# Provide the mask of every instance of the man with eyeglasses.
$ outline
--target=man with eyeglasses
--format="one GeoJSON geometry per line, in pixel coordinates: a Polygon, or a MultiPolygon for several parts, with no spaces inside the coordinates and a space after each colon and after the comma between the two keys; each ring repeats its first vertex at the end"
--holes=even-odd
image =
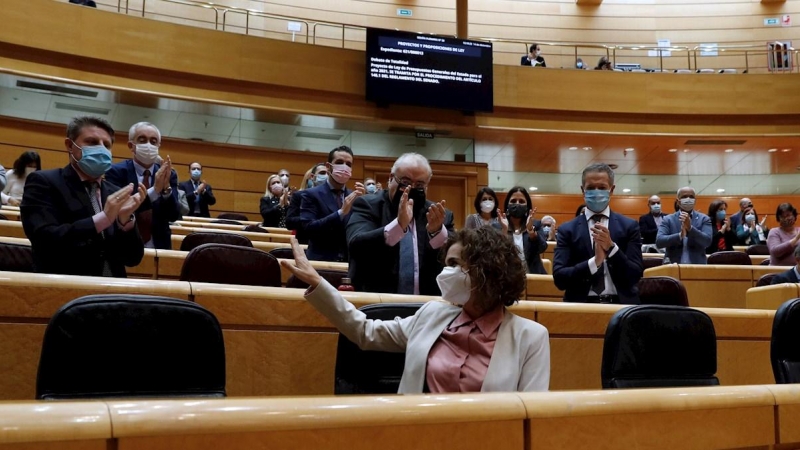
{"type": "Polygon", "coordinates": [[[433,172],[425,156],[413,153],[408,153],[399,157],[393,165],[387,189],[356,199],[353,205],[353,212],[347,227],[347,238],[349,253],[349,272],[352,283],[357,291],[425,295],[442,295],[435,279],[443,268],[439,258],[439,250],[451,233],[454,233],[452,212],[446,209],[444,200],[436,203],[427,200],[426,193],[433,172]]]}

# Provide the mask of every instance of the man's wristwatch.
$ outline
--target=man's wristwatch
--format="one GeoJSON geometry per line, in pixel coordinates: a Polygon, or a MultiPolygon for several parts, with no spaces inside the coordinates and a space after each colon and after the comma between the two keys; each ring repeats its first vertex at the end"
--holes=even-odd
{"type": "Polygon", "coordinates": [[[167,196],[171,194],[172,193],[172,189],[171,186],[169,186],[167,187],[161,191],[161,195],[163,196],[167,196]]]}
{"type": "Polygon", "coordinates": [[[428,233],[429,238],[433,238],[437,236],[437,235],[441,233],[441,229],[439,229],[434,232],[433,233],[429,232],[428,233]]]}

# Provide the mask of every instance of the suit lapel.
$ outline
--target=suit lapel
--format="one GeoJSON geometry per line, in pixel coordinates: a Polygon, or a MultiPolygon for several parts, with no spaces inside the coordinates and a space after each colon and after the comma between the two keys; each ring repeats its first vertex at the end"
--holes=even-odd
{"type": "Polygon", "coordinates": [[[94,209],[91,204],[86,188],[75,169],[70,165],[64,169],[63,174],[65,182],[69,188],[69,190],[79,201],[86,211],[90,212],[90,215],[94,215],[94,209]]]}
{"type": "Polygon", "coordinates": [[[587,254],[593,255],[592,243],[591,238],[589,233],[588,222],[584,214],[578,215],[578,233],[581,244],[587,254]]]}

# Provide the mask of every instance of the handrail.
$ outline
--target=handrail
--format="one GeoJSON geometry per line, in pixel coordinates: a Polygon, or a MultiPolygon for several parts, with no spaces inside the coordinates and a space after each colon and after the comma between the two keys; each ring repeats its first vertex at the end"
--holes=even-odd
{"type": "MultiPolygon", "coordinates": [[[[748,49],[758,49],[753,53],[760,54],[767,54],[776,52],[764,48],[763,44],[733,44],[729,45],[717,46],[702,45],[696,46],[692,49],[695,63],[695,68],[697,68],[697,57],[698,51],[702,53],[703,51],[740,52],[744,53],[745,61],[745,70],[749,71],[749,53],[748,49]]],[[[787,50],[792,52],[795,57],[793,60],[793,65],[797,65],[797,59],[798,51],[793,47],[789,47],[787,50]]],[[[787,71],[772,71],[770,73],[791,72],[791,68],[787,71]]],[[[800,73],[800,66],[798,66],[798,73],[800,73]]]]}
{"type": "Polygon", "coordinates": [[[691,54],[689,48],[685,46],[672,46],[666,47],[654,46],[647,44],[643,45],[635,44],[626,44],[622,45],[613,45],[613,52],[614,64],[616,64],[616,50],[627,50],[638,51],[642,50],[658,52],[659,62],[659,70],[663,71],[663,52],[669,51],[670,52],[674,51],[679,52],[686,51],[688,68],[691,69],[691,54]]]}
{"type": "MultiPolygon", "coordinates": [[[[202,4],[196,4],[196,2],[189,1],[183,0],[162,0],[170,3],[182,4],[197,7],[201,7],[207,9],[213,9],[215,13],[215,30],[218,29],[219,17],[219,9],[211,4],[205,4],[205,2],[202,4]]],[[[143,18],[144,16],[144,0],[143,1],[143,18]]]]}
{"type": "MultiPolygon", "coordinates": [[[[578,48],[594,48],[606,50],[606,58],[611,56],[609,51],[611,47],[605,44],[570,42],[548,42],[536,41],[537,45],[568,47],[573,47],[576,61],[578,58],[578,48]]],[[[499,43],[522,44],[524,47],[524,53],[528,53],[530,42],[498,38],[482,37],[470,36],[469,39],[486,41],[494,43],[499,43]]]]}

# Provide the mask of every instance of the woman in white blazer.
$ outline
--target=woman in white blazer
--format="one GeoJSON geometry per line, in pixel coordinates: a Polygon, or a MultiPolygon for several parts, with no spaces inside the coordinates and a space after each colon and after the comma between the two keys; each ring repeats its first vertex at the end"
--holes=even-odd
{"type": "Polygon", "coordinates": [[[546,327],[515,315],[506,309],[519,299],[525,287],[527,269],[523,265],[511,240],[488,226],[474,230],[465,228],[450,238],[442,251],[446,253],[444,269],[437,279],[444,301],[428,301],[413,316],[386,321],[368,319],[315,271],[293,237],[292,242],[295,260],[281,262],[286,269],[310,285],[305,298],[335,325],[338,330],[362,349],[406,353],[404,370],[398,393],[490,392],[545,391],[549,388],[550,365],[549,339],[546,327]]]}

